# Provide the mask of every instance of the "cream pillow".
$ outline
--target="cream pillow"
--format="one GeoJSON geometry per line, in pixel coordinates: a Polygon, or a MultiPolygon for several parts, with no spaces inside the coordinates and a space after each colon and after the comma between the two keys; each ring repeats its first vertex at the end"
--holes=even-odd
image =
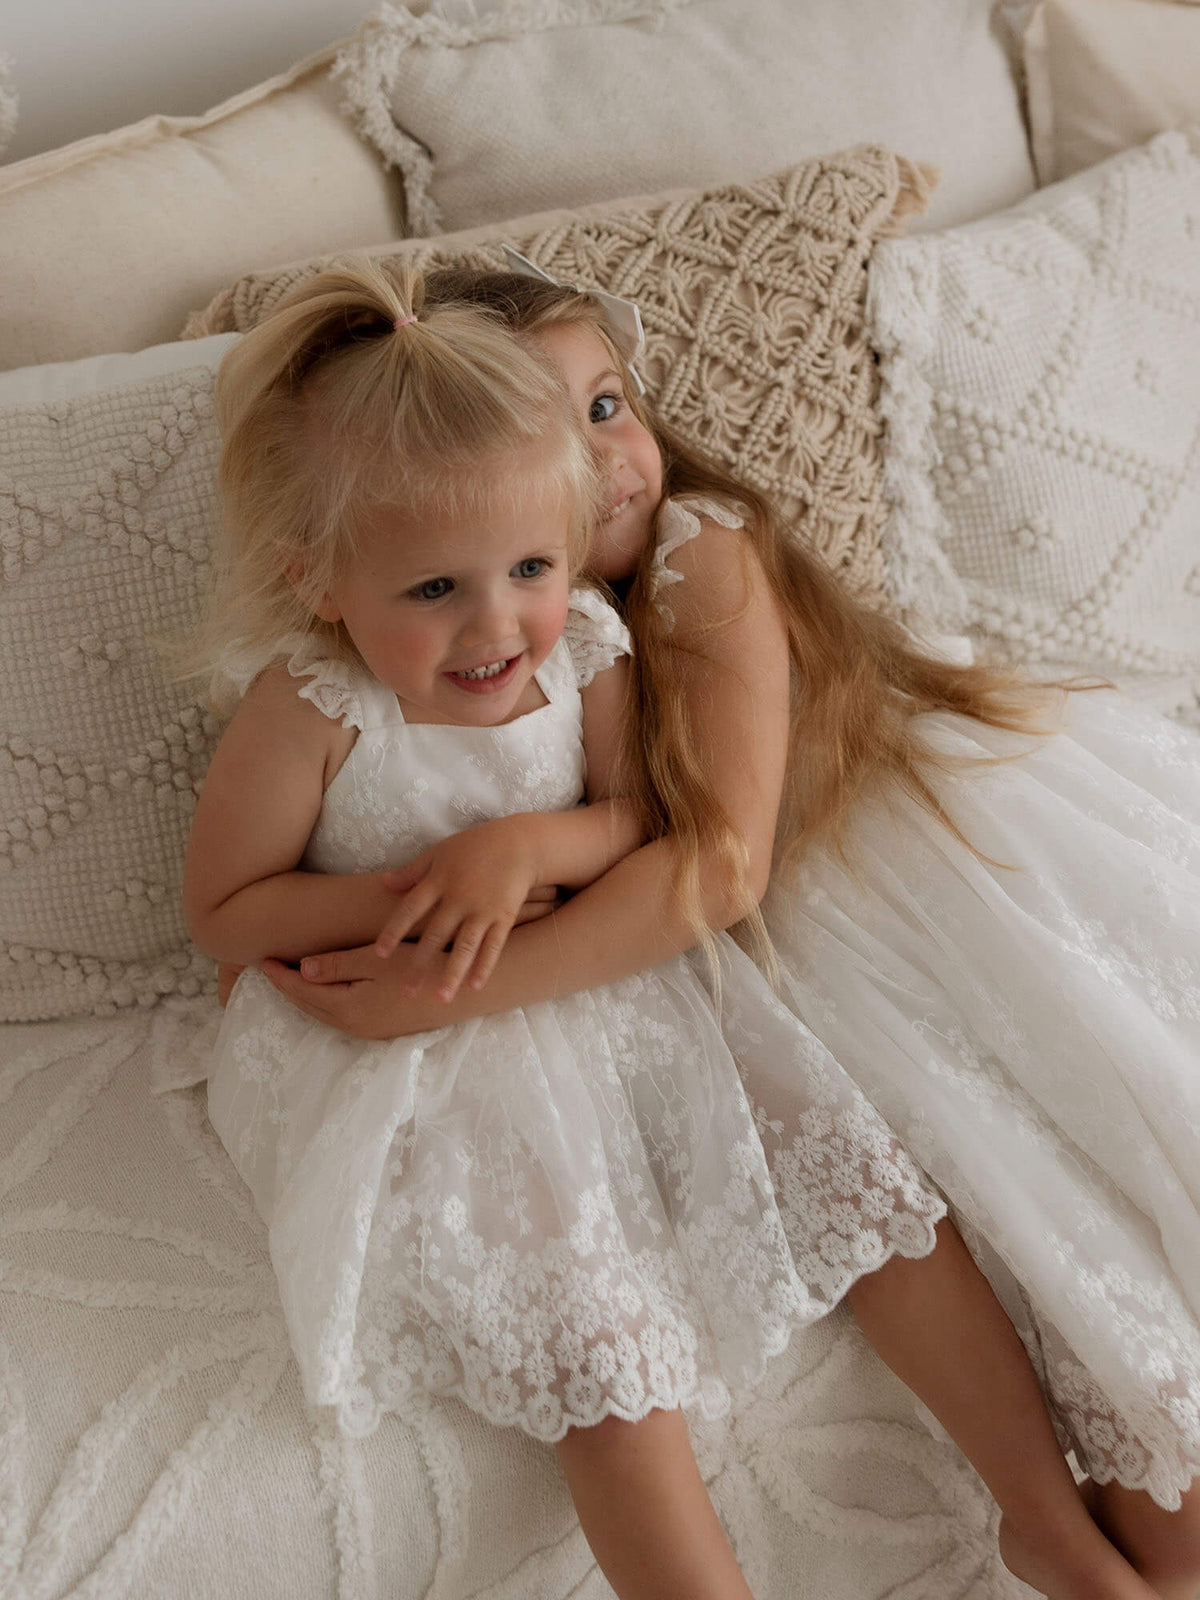
{"type": "Polygon", "coordinates": [[[884,488],[895,509],[883,533],[890,592],[911,615],[950,632],[965,624],[992,648],[1027,666],[1080,667],[1174,684],[1174,705],[1197,704],[1200,687],[1200,276],[1197,272],[1197,222],[1200,217],[1200,130],[1171,133],[1045,190],[1004,214],[935,236],[883,243],[870,271],[869,329],[882,358],[882,408],[890,429],[884,488]]]}
{"type": "MultiPolygon", "coordinates": [[[[927,176],[888,151],[867,146],[746,184],[632,200],[536,216],[451,235],[380,246],[370,254],[402,257],[423,268],[456,262],[505,269],[502,241],[512,244],[554,277],[632,297],[640,306],[648,340],[641,369],[665,419],[736,473],[776,499],[801,532],[854,587],[876,601],[881,598],[879,436],[874,359],[863,333],[864,267],[875,242],[925,202],[927,176]]],[[[248,329],[262,319],[292,286],[336,259],[325,257],[247,277],[220,296],[187,325],[192,334],[248,329]]]]}
{"type": "Polygon", "coordinates": [[[1040,0],[1025,33],[1024,48],[1031,140],[1040,183],[1051,183],[1147,140],[1158,132],[1200,121],[1200,10],[1162,0],[1040,0]]]}
{"type": "Polygon", "coordinates": [[[158,117],[0,168],[0,370],[111,351],[134,350],[172,337],[187,311],[243,271],[284,256],[346,246],[403,231],[400,187],[338,109],[339,92],[329,79],[335,46],[196,118],[158,117]]]}
{"type": "Polygon", "coordinates": [[[222,337],[119,357],[0,375],[0,663],[6,701],[0,744],[0,1020],[38,1020],[150,1004],[166,993],[194,994],[211,983],[211,965],[187,943],[179,902],[182,856],[194,801],[217,731],[190,690],[168,684],[150,638],[185,628],[196,616],[216,520],[215,472],[218,446],[211,396],[216,366],[233,339],[222,337]]]}
{"type": "Polygon", "coordinates": [[[364,133],[404,175],[413,233],[461,229],[512,216],[678,187],[739,181],[867,140],[880,143],[941,167],[942,179],[930,211],[928,225],[946,225],[995,210],[1031,192],[1034,182],[1016,86],[1004,47],[990,27],[988,0],[807,0],[803,5],[770,0],[497,0],[454,8],[461,21],[386,4],[366,21],[340,59],[338,70],[364,133]]]}

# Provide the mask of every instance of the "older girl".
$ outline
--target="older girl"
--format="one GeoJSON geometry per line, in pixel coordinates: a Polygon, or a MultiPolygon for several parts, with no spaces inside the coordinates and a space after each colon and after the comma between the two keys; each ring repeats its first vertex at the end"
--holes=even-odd
{"type": "MultiPolygon", "coordinates": [[[[457,274],[435,289],[492,305],[559,364],[609,470],[611,490],[591,570],[615,583],[633,579],[627,606],[638,678],[630,746],[651,751],[640,814],[655,838],[574,899],[545,926],[517,930],[486,988],[449,1006],[456,1016],[569,990],[659,958],[746,911],[734,865],[743,840],[749,854],[740,885],[760,893],[774,849],[779,869],[764,908],[789,1000],[911,1144],[944,1191],[1038,1370],[1060,1439],[1088,1474],[1086,1499],[1114,1543],[1099,1548],[1073,1514],[1065,1466],[1031,1450],[1008,1402],[1020,1363],[974,1378],[976,1414],[954,1429],[1005,1508],[1004,1549],[1012,1567],[1054,1595],[1145,1594],[1115,1544],[1160,1595],[1189,1600],[1200,1577],[1200,1282],[1200,1079],[1200,745],[1189,735],[1091,692],[1052,709],[1046,693],[981,667],[953,666],[922,651],[894,625],[857,605],[784,535],[762,497],[705,463],[652,419],[631,391],[621,331],[593,297],[515,277],[457,274]],[[780,817],[769,723],[772,686],[752,650],[773,615],[785,623],[792,685],[787,794],[780,817]],[[1066,726],[1052,739],[1039,733],[1052,710],[1066,726]],[[1027,1502],[1037,1460],[1042,1516],[1027,1502]]],[[[270,975],[297,1004],[355,1030],[384,1034],[426,1024],[441,1004],[421,984],[443,959],[429,939],[380,963],[374,952],[325,957],[270,975]]],[[[940,1250],[924,1263],[895,1263],[850,1290],[856,1310],[887,1355],[897,1283],[945,1270],[940,1250]]],[[[892,1363],[944,1415],[960,1416],[943,1380],[900,1340],[892,1363]]],[[[418,881],[401,916],[422,902],[418,881]]]]}

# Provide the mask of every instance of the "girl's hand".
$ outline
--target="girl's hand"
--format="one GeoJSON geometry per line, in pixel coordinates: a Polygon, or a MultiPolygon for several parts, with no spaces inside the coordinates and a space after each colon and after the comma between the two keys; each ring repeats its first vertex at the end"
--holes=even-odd
{"type": "Polygon", "coordinates": [[[263,960],[262,971],[281,994],[306,1015],[354,1037],[365,1039],[387,1039],[436,1029],[446,1025],[445,1004],[435,997],[412,997],[408,962],[414,959],[415,946],[403,945],[386,964],[380,962],[372,946],[303,959],[304,973],[273,959],[263,960]],[[312,966],[322,973],[322,982],[310,981],[305,972],[312,966]]]}
{"type": "Polygon", "coordinates": [[[539,866],[532,831],[523,817],[509,817],[482,824],[441,841],[398,871],[383,873],[384,886],[400,896],[398,907],[382,929],[373,948],[379,957],[390,958],[404,939],[423,921],[423,928],[408,966],[407,993],[415,994],[437,973],[437,997],[448,1003],[466,980],[476,990],[486,983],[517,921],[538,884],[539,866]],[[443,964],[440,957],[449,948],[449,960],[443,964]]]}

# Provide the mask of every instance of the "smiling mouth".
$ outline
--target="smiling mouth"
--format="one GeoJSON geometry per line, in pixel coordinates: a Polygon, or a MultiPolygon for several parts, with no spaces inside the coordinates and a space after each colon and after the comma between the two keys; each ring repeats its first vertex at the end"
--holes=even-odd
{"type": "Polygon", "coordinates": [[[476,667],[448,672],[444,675],[458,687],[474,693],[488,693],[504,686],[511,680],[524,652],[516,656],[502,659],[476,667]]]}

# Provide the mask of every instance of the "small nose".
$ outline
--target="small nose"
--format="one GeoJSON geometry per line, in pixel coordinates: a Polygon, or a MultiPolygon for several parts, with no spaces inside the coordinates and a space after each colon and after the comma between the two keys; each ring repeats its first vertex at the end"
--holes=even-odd
{"type": "Polygon", "coordinates": [[[461,629],[462,639],[469,644],[500,644],[510,641],[517,629],[515,597],[507,585],[500,585],[482,592],[477,596],[461,629]]]}

